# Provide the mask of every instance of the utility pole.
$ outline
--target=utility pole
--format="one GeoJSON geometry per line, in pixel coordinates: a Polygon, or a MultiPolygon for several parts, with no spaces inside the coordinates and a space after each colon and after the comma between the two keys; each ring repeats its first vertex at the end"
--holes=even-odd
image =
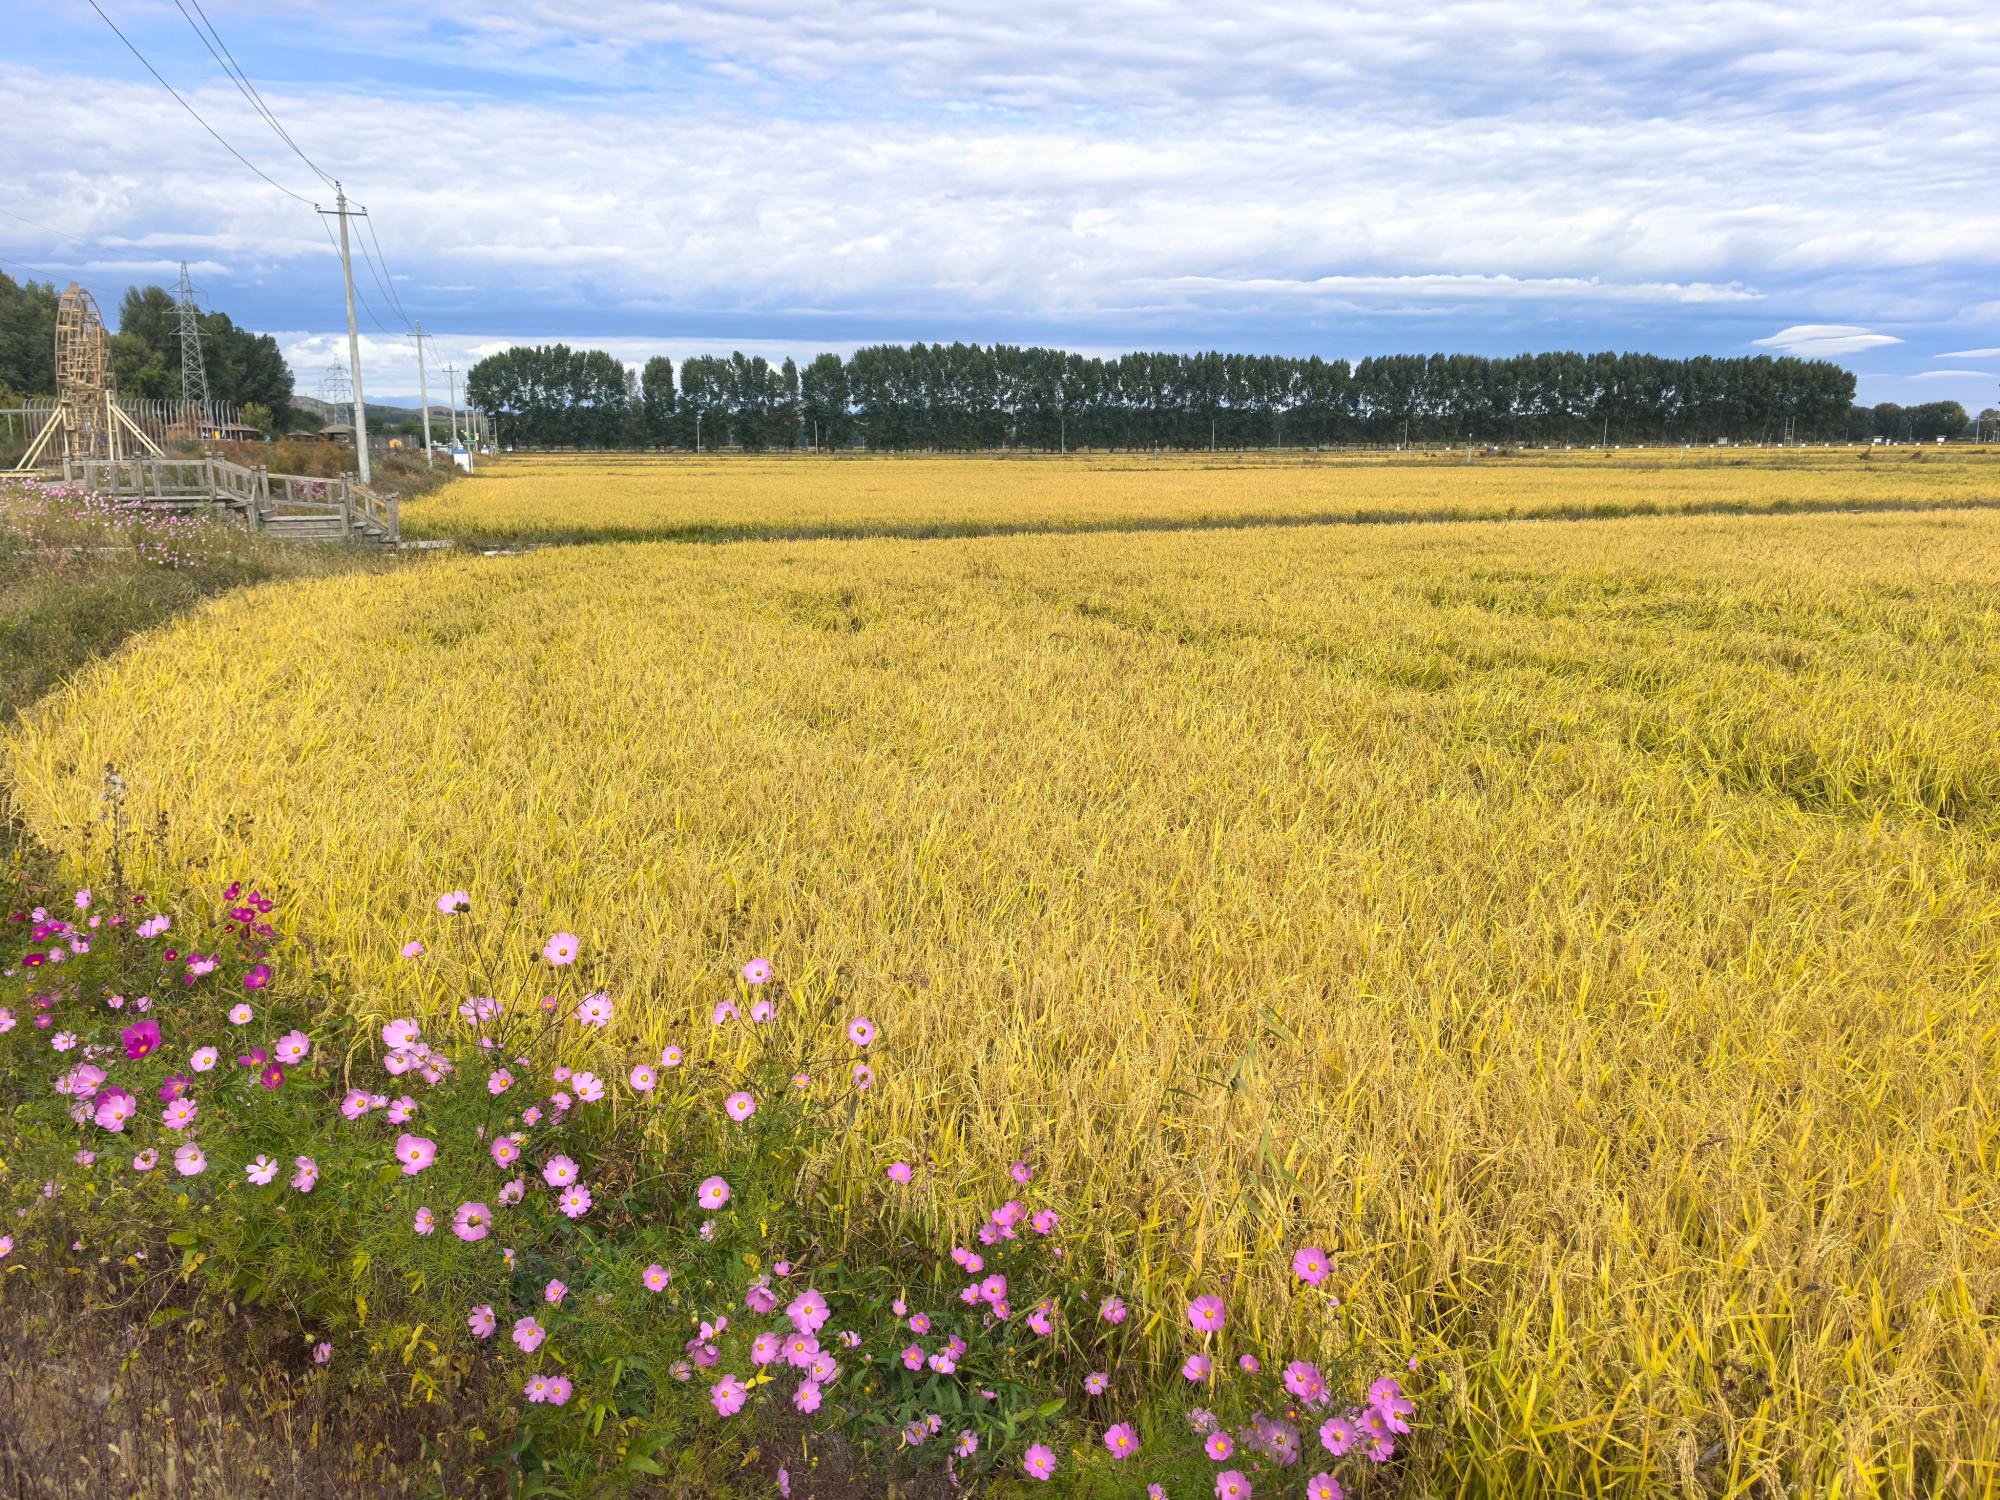
{"type": "Polygon", "coordinates": [[[419,364],[420,398],[422,409],[422,420],[427,468],[433,465],[432,438],[427,392],[426,365],[424,351],[424,335],[419,321],[414,325],[415,333],[409,336],[416,342],[419,364]]]}
{"type": "Polygon", "coordinates": [[[201,332],[188,265],[182,261],[180,268],[178,317],[178,337],[181,348],[182,401],[198,403],[197,424],[207,424],[209,393],[200,347],[201,332]]]}
{"type": "MultiPolygon", "coordinates": [[[[365,417],[365,400],[360,363],[348,223],[350,215],[365,216],[366,209],[350,209],[340,183],[336,182],[336,209],[330,212],[339,219],[339,249],[342,263],[351,374],[356,452],[359,476],[364,486],[372,483],[365,417]]],[[[325,216],[329,212],[315,206],[317,212],[325,216]]]]}
{"type": "MultiPolygon", "coordinates": [[[[456,463],[456,451],[461,442],[459,431],[458,410],[458,400],[456,392],[456,366],[448,364],[444,367],[448,377],[453,435],[454,461],[456,463]]],[[[472,455],[470,445],[466,443],[466,470],[471,473],[472,465],[472,455]]]]}

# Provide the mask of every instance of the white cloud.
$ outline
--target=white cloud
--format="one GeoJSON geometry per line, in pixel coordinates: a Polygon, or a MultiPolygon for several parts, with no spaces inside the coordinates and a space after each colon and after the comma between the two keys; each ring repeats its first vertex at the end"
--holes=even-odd
{"type": "Polygon", "coordinates": [[[1817,358],[1900,344],[1904,341],[1896,336],[1876,333],[1868,328],[1850,325],[1813,324],[1790,326],[1766,338],[1752,341],[1756,346],[1774,348],[1788,354],[1804,358],[1817,358]]]}
{"type": "Polygon", "coordinates": [[[1933,369],[1909,375],[1904,378],[1912,381],[1936,379],[1996,379],[1995,371],[1960,369],[1933,369]]]}
{"type": "Polygon", "coordinates": [[[2000,347],[1949,351],[1931,357],[1935,359],[1980,359],[2000,357],[2000,347]]]}

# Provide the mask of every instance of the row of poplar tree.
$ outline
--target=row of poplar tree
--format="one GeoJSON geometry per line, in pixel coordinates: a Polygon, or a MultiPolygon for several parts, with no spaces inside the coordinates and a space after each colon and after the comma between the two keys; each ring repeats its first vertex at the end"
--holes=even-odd
{"type": "Polygon", "coordinates": [[[649,360],[635,372],[604,351],[556,345],[515,347],[483,359],[468,373],[468,399],[493,419],[499,441],[510,446],[766,448],[867,446],[890,449],[1229,447],[1416,442],[1537,442],[1766,440],[1846,437],[1853,419],[1854,376],[1831,362],[1772,357],[1668,359],[1649,355],[1556,353],[1501,358],[1449,355],[1333,359],[1220,354],[1136,353],[1106,359],[1029,346],[918,343],[864,347],[847,358],[823,353],[803,367],[742,355],[649,360]]]}

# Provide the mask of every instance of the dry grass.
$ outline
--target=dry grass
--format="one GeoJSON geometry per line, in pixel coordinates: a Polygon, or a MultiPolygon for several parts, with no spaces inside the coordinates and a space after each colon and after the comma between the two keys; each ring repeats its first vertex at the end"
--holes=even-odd
{"type": "Polygon", "coordinates": [[[2000,1485],[2000,1119],[1991,1082],[2000,1063],[1999,515],[1969,513],[1267,530],[1224,533],[557,550],[247,592],[139,644],[46,702],[12,741],[16,801],[38,835],[73,855],[90,839],[100,767],[124,770],[139,823],[166,816],[160,887],[248,875],[298,893],[287,917],[351,975],[355,1005],[387,1014],[461,998],[393,955],[431,892],[465,884],[518,955],[493,992],[533,986],[531,936],[568,926],[661,1039],[687,1033],[726,963],[769,951],[799,983],[835,985],[883,1023],[888,1056],[867,1136],[826,1168],[825,1193],[869,1215],[890,1154],[936,1163],[925,1218],[962,1224],[1023,1140],[1044,1165],[1089,1253],[1119,1268],[1162,1351],[1185,1289],[1224,1278],[1248,1318],[1289,1243],[1318,1238],[1336,1252],[1350,1319],[1389,1353],[1418,1352],[1446,1390],[1430,1403],[1462,1482],[1490,1493],[1971,1493],[2000,1485]]]}
{"type": "Polygon", "coordinates": [[[402,519],[408,536],[505,541],[650,539],[706,540],[869,535],[923,536],[1437,518],[1557,517],[2000,504],[2000,449],[1633,450],[1534,452],[1467,463],[1463,453],[1336,455],[1309,453],[972,457],[527,455],[483,461],[478,475],[457,478],[434,497],[405,502],[402,519]]]}

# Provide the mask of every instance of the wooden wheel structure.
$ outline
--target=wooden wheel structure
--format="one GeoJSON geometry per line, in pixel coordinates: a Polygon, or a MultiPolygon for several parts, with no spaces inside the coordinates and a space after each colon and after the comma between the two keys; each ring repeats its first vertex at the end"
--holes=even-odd
{"type": "Polygon", "coordinates": [[[16,466],[21,471],[55,459],[118,459],[124,456],[128,439],[157,456],[162,450],[118,405],[107,333],[92,294],[73,281],[59,300],[55,333],[56,409],[16,466]]]}

